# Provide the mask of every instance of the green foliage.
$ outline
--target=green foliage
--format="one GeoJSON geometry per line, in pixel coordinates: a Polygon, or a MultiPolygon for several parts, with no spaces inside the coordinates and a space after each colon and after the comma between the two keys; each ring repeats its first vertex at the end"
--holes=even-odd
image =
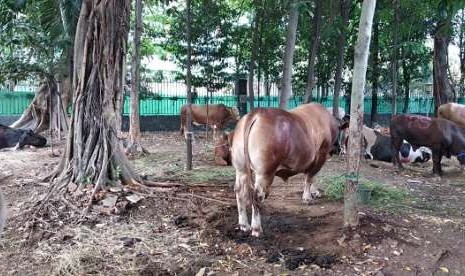
{"type": "MultiPolygon", "coordinates": [[[[397,203],[404,201],[408,197],[407,193],[404,189],[392,187],[360,177],[359,180],[359,185],[358,189],[359,197],[365,197],[368,193],[368,197],[363,199],[368,199],[368,203],[373,206],[379,207],[397,203]]],[[[342,200],[344,197],[345,182],[346,180],[344,176],[331,176],[327,177],[324,177],[319,180],[320,186],[323,190],[326,197],[332,200],[342,200]]]]}
{"type": "Polygon", "coordinates": [[[39,0],[35,1],[0,1],[0,15],[2,23],[0,29],[0,82],[11,81],[17,81],[36,77],[40,79],[47,78],[66,70],[66,53],[72,43],[81,1],[63,0],[59,1],[51,0],[39,0]],[[21,5],[10,4],[22,2],[21,5]]]}

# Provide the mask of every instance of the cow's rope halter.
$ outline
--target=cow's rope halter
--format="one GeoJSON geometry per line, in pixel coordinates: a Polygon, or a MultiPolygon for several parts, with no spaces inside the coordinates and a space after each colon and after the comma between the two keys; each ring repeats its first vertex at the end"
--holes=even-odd
{"type": "Polygon", "coordinates": [[[460,152],[459,155],[458,153],[456,157],[458,158],[461,157],[465,156],[465,151],[460,152]]]}

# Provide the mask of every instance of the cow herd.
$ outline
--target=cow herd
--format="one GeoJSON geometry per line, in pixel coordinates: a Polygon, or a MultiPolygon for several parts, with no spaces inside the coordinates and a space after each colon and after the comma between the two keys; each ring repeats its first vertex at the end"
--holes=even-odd
{"type": "MultiPolygon", "coordinates": [[[[193,121],[200,124],[212,124],[214,130],[222,131],[228,121],[237,122],[234,131],[215,135],[216,139],[214,150],[216,164],[225,166],[231,165],[235,168],[236,176],[234,188],[236,195],[239,225],[240,229],[258,237],[263,233],[261,222],[262,203],[268,196],[275,176],[282,178],[286,183],[291,176],[301,173],[305,174],[304,189],[302,199],[304,203],[310,203],[319,194],[313,183],[313,179],[330,155],[335,153],[344,154],[347,146],[349,117],[340,109],[338,118],[332,116],[332,112],[319,104],[313,103],[302,105],[290,111],[273,108],[257,108],[239,119],[237,109],[219,105],[210,105],[210,113],[206,112],[204,106],[184,106],[181,111],[182,115],[190,108],[193,114],[193,121]],[[250,224],[246,208],[251,206],[252,214],[250,224]]],[[[370,128],[364,125],[362,131],[362,150],[361,155],[368,159],[391,162],[400,170],[403,163],[411,163],[433,161],[433,174],[438,175],[442,174],[441,161],[442,157],[456,156],[461,166],[465,166],[465,105],[450,103],[439,106],[437,119],[418,115],[397,115],[392,117],[389,128],[370,128]]],[[[186,126],[185,116],[181,115],[181,134],[186,126]]]]}

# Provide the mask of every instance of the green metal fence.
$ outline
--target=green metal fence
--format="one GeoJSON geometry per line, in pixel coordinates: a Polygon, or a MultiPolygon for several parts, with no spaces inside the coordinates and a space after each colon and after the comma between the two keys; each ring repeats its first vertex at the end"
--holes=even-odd
{"type": "MultiPolygon", "coordinates": [[[[181,106],[186,103],[186,97],[181,97],[158,96],[154,98],[140,99],[140,112],[141,116],[156,115],[178,115],[180,111],[181,106]]],[[[34,93],[28,92],[4,92],[0,91],[0,115],[20,115],[28,106],[34,97],[34,93]]],[[[430,97],[411,97],[408,106],[408,113],[418,113],[429,114],[433,113],[434,109],[433,99],[430,97]]],[[[199,104],[213,103],[216,104],[221,103],[230,106],[237,106],[237,96],[215,96],[211,98],[205,97],[198,97],[194,99],[194,103],[199,104]]],[[[274,96],[256,98],[254,105],[264,107],[277,107],[279,103],[278,97],[274,96]]],[[[391,104],[389,100],[381,98],[378,101],[378,107],[377,109],[379,114],[389,114],[391,111],[391,104]]],[[[289,108],[294,108],[302,103],[302,97],[292,97],[289,102],[289,108]]],[[[364,112],[367,114],[371,113],[371,98],[365,98],[364,105],[364,112]]],[[[127,96],[124,101],[124,105],[123,114],[129,114],[130,108],[130,100],[127,96]]],[[[332,106],[332,97],[321,99],[317,101],[327,107],[332,106]]],[[[397,106],[397,111],[402,112],[404,108],[404,101],[399,99],[397,106]]],[[[340,106],[346,110],[347,100],[343,97],[340,101],[340,106]]],[[[465,104],[465,98],[459,98],[458,103],[465,104]]]]}

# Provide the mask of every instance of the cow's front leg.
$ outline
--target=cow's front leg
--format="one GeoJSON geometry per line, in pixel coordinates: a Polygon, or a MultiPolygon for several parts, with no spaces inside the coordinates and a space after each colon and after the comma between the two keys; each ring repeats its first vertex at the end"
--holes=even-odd
{"type": "Polygon", "coordinates": [[[252,220],[251,224],[252,228],[252,236],[258,237],[262,236],[263,232],[262,226],[261,223],[260,206],[257,202],[253,202],[252,205],[252,220]]]}
{"type": "Polygon", "coordinates": [[[399,171],[402,170],[403,170],[403,166],[401,162],[400,161],[399,154],[398,154],[402,144],[402,140],[397,138],[392,138],[391,150],[392,154],[392,160],[393,164],[399,171]]]}
{"type": "Polygon", "coordinates": [[[313,199],[321,196],[320,193],[314,184],[314,179],[312,175],[306,173],[304,185],[304,190],[302,198],[303,203],[308,204],[310,204],[313,200],[313,199]]]}
{"type": "Polygon", "coordinates": [[[240,230],[245,231],[250,231],[251,227],[248,221],[247,210],[247,206],[250,201],[250,194],[248,186],[246,182],[247,177],[245,173],[240,171],[236,170],[236,180],[234,189],[236,195],[238,214],[238,221],[240,230]]]}
{"type": "Polygon", "coordinates": [[[436,176],[441,176],[443,172],[442,169],[441,163],[442,155],[441,151],[433,151],[433,175],[436,176]]]}

